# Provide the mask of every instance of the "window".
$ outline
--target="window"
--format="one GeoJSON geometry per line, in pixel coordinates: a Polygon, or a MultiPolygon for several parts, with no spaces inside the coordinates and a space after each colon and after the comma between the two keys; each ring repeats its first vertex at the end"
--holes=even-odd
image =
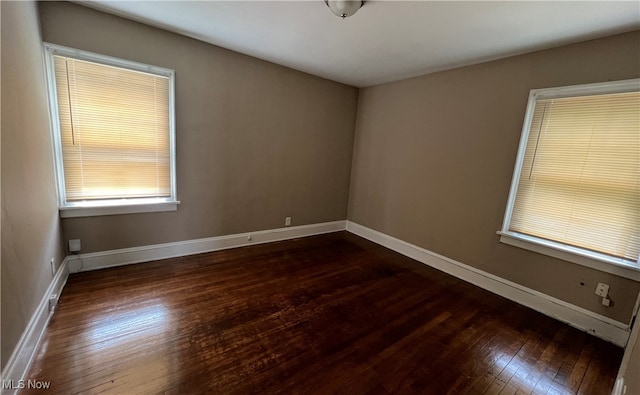
{"type": "Polygon", "coordinates": [[[170,70],[45,43],[47,72],[53,127],[61,216],[80,216],[175,210],[178,203],[176,199],[173,99],[174,72],[170,70]]]}
{"type": "Polygon", "coordinates": [[[640,247],[640,80],[624,81],[531,91],[506,213],[501,234],[501,241],[627,277],[638,278],[640,247]]]}

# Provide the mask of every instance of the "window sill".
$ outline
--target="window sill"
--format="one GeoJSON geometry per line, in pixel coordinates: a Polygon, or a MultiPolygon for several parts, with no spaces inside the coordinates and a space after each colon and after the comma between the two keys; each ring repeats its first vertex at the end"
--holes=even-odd
{"type": "Polygon", "coordinates": [[[604,255],[573,247],[560,244],[530,236],[517,233],[497,231],[500,236],[500,242],[506,244],[535,252],[567,261],[601,271],[630,279],[636,281],[640,281],[640,267],[637,263],[604,255]]]}
{"type": "Polygon", "coordinates": [[[180,201],[159,201],[154,199],[151,201],[140,200],[130,201],[117,201],[93,203],[83,203],[60,207],[59,212],[61,218],[100,216],[143,213],[156,212],[176,211],[180,201]]]}

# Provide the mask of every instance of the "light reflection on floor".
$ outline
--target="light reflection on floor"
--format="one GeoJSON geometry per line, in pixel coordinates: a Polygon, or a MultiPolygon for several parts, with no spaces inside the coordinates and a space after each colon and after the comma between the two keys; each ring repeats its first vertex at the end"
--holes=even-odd
{"type": "Polygon", "coordinates": [[[519,393],[522,391],[536,391],[536,394],[540,389],[543,393],[552,394],[569,394],[571,393],[554,385],[555,371],[545,373],[553,373],[551,377],[540,371],[535,362],[530,360],[525,360],[519,355],[513,356],[511,352],[505,352],[499,351],[499,355],[492,358],[492,363],[489,368],[492,374],[496,379],[492,385],[496,391],[505,388],[504,393],[511,393],[508,388],[519,389],[519,393]]]}
{"type": "Polygon", "coordinates": [[[98,392],[103,391],[107,393],[139,393],[143,389],[135,387],[145,382],[144,391],[165,388],[169,385],[168,381],[172,371],[172,363],[168,357],[155,351],[163,347],[149,347],[151,343],[164,344],[169,335],[172,318],[170,312],[160,300],[155,300],[152,304],[134,308],[130,306],[124,311],[111,311],[87,324],[87,330],[83,332],[88,344],[86,351],[88,358],[84,359],[83,375],[105,378],[103,382],[93,389],[98,392]],[[114,380],[110,379],[118,371],[123,369],[127,371],[126,375],[114,380]],[[148,386],[149,381],[153,383],[152,387],[148,386]],[[130,352],[137,349],[141,352],[130,352]]]}
{"type": "Polygon", "coordinates": [[[125,343],[146,338],[163,333],[167,328],[169,313],[165,306],[161,302],[136,309],[128,308],[124,311],[112,313],[90,323],[86,335],[90,341],[92,351],[100,351],[106,348],[121,346],[125,343]]]}

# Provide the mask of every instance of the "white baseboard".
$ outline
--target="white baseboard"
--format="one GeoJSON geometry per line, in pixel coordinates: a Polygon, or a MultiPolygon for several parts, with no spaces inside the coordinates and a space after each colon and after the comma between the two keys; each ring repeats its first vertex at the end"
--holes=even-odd
{"type": "Polygon", "coordinates": [[[69,271],[74,272],[85,271],[136,263],[182,256],[252,245],[284,240],[345,230],[346,221],[335,221],[308,225],[296,226],[215,237],[152,245],[68,256],[69,262],[69,271]]]}
{"type": "Polygon", "coordinates": [[[620,346],[624,347],[629,336],[629,325],[609,318],[526,287],[499,277],[417,246],[358,224],[347,220],[346,229],[350,232],[374,242],[465,281],[554,318],[567,324],[620,346]]]}
{"type": "Polygon", "coordinates": [[[614,395],[624,395],[624,390],[626,390],[626,388],[624,384],[624,377],[618,377],[615,382],[614,387],[611,394],[614,395]]]}
{"type": "Polygon", "coordinates": [[[56,303],[68,278],[69,272],[67,263],[69,261],[65,258],[58,269],[21,337],[8,361],[2,373],[2,385],[0,385],[0,394],[5,395],[14,394],[19,390],[16,388],[3,388],[7,386],[19,387],[19,380],[24,380],[33,361],[48,323],[53,313],[49,308],[49,301],[52,295],[56,295],[56,303]]]}

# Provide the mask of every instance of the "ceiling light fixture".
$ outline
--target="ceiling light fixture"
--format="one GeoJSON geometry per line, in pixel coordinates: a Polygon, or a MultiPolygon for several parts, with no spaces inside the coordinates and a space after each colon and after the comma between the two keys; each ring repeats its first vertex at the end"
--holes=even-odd
{"type": "Polygon", "coordinates": [[[334,14],[344,19],[345,18],[351,16],[357,12],[364,4],[367,0],[325,0],[325,3],[334,14]]]}

